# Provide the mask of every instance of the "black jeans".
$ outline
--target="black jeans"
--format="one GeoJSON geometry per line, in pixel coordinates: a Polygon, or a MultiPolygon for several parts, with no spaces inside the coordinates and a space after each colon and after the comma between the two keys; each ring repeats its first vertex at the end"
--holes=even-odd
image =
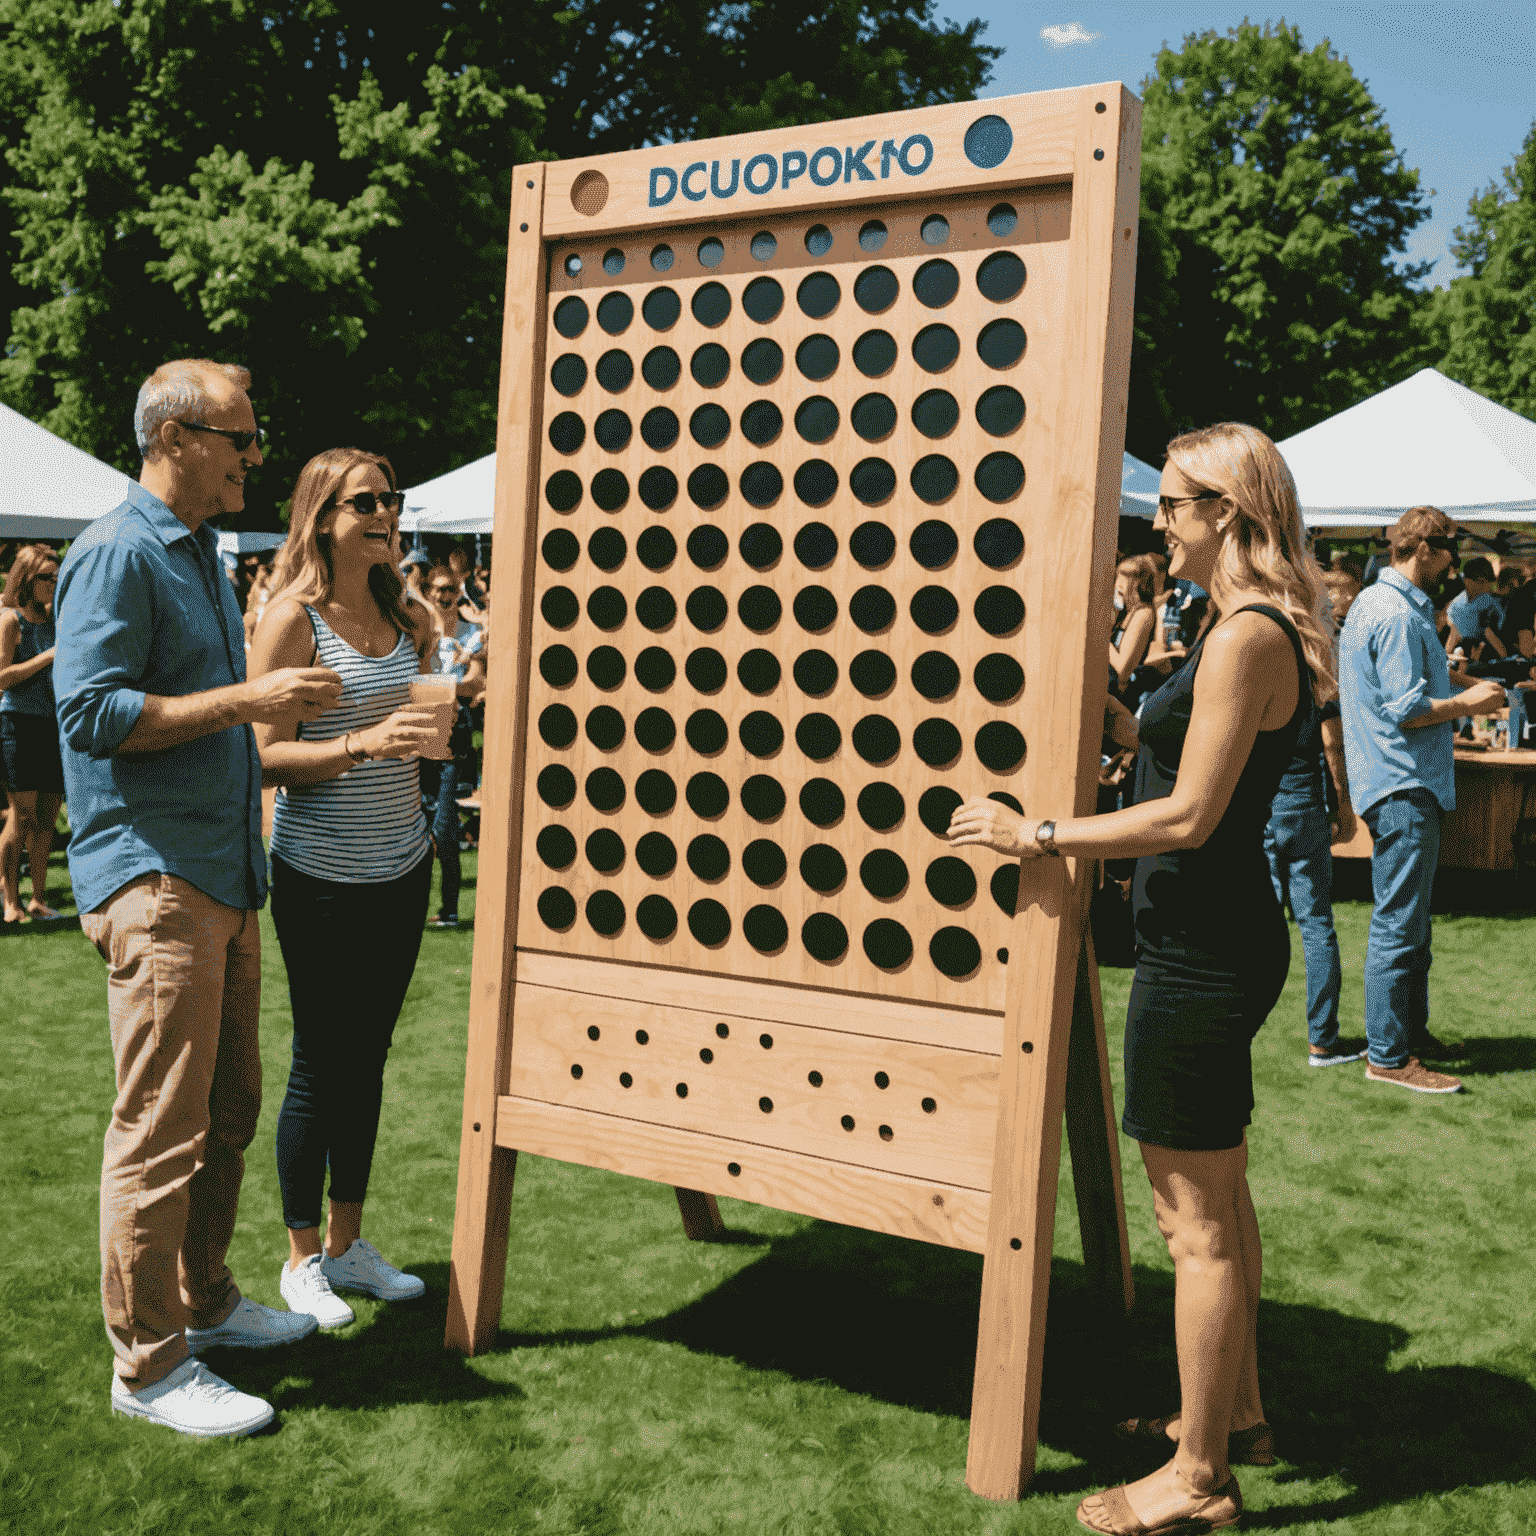
{"type": "Polygon", "coordinates": [[[290,1078],[277,1124],[276,1153],[285,1224],[292,1229],[319,1226],[326,1166],[330,1167],[330,1199],[340,1203],[362,1203],[366,1196],[381,1107],[384,1068],[393,1033],[417,959],[430,891],[432,860],[429,852],[405,876],[379,883],[336,883],[305,874],[272,855],[272,913],[288,976],[294,1031],[290,1078]]]}

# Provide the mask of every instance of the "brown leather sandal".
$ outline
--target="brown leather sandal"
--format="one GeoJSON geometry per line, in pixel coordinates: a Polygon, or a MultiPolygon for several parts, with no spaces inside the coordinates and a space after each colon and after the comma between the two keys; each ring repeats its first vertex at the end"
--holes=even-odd
{"type": "Polygon", "coordinates": [[[1201,1500],[1194,1511],[1150,1527],[1137,1518],[1129,1502],[1124,1484],[1114,1487],[1081,1502],[1075,1512],[1079,1523],[1100,1536],[1200,1536],[1235,1525],[1240,1520],[1243,1510],[1241,1491],[1233,1476],[1225,1484],[1206,1495],[1193,1495],[1201,1500]],[[1090,1513],[1087,1507],[1094,1497],[1100,1507],[1090,1513]]]}
{"type": "MultiPolygon", "coordinates": [[[[1261,1422],[1243,1430],[1231,1432],[1228,1437],[1228,1462],[1233,1465],[1273,1466],[1276,1462],[1272,1428],[1267,1423],[1261,1422]]],[[[1168,1422],[1180,1416],[1177,1412],[1154,1418],[1133,1418],[1116,1424],[1113,1429],[1117,1437],[1126,1441],[1164,1446],[1177,1444],[1177,1440],[1166,1433],[1168,1422]]]]}

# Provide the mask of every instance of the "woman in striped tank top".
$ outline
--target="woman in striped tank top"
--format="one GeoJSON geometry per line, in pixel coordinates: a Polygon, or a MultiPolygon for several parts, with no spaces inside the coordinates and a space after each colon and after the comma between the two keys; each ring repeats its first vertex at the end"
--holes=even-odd
{"type": "Polygon", "coordinates": [[[409,680],[428,665],[436,631],[418,608],[402,602],[397,535],[401,498],[388,460],[351,448],[319,454],[302,470],[294,491],[289,534],[275,579],[276,591],[256,632],[250,676],[293,665],[322,665],[341,675],[344,687],[338,706],[316,719],[256,727],[265,783],[279,785],[271,845],[273,918],[288,974],[294,1030],[292,1068],[277,1128],[277,1163],[290,1253],[280,1275],[280,1292],[292,1310],[315,1315],[321,1327],[342,1327],[354,1314],[334,1292],[346,1289],[392,1300],[420,1296],[424,1282],[393,1268],[361,1234],[361,1218],[379,1121],[385,1060],[418,953],[430,889],[433,852],[420,803],[417,758],[436,741],[431,712],[408,705],[409,680]],[[327,1165],[330,1170],[328,1229],[321,1249],[321,1200],[327,1165]]]}

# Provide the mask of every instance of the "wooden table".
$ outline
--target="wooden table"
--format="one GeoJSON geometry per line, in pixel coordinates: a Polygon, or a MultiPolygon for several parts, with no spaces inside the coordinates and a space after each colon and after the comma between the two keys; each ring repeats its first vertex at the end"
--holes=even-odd
{"type": "MultiPolygon", "coordinates": [[[[1536,815],[1536,750],[1473,752],[1459,747],[1454,751],[1457,807],[1444,821],[1439,861],[1440,867],[1511,871],[1515,866],[1511,845],[1516,821],[1523,815],[1536,815]]],[[[1333,845],[1334,858],[1370,858],[1373,843],[1364,820],[1357,818],[1355,835],[1347,842],[1333,845]]]]}

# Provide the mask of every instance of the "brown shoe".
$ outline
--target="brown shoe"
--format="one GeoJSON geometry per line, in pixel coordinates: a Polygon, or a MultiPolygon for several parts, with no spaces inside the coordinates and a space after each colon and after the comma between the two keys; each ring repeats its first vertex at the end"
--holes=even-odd
{"type": "Polygon", "coordinates": [[[1405,1066],[1398,1068],[1386,1068],[1368,1062],[1365,1072],[1367,1080],[1395,1084],[1419,1093],[1446,1094],[1462,1091],[1460,1079],[1425,1068],[1417,1057],[1410,1057],[1405,1066]]]}

